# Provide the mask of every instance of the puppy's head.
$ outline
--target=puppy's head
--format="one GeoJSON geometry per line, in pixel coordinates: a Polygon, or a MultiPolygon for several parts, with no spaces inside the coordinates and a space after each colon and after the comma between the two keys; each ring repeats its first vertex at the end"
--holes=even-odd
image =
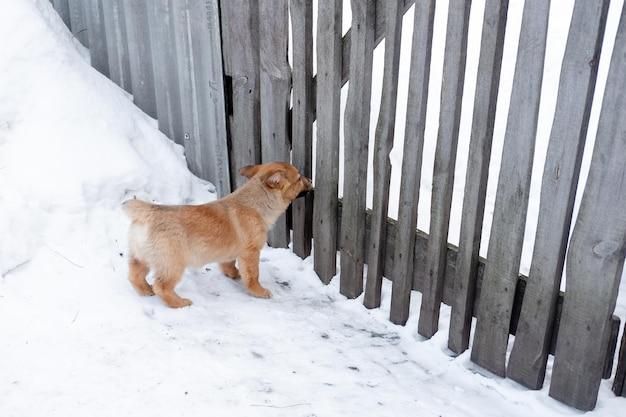
{"type": "Polygon", "coordinates": [[[279,193],[284,200],[289,202],[313,189],[311,180],[300,174],[297,168],[289,163],[281,162],[274,162],[263,164],[246,166],[240,169],[240,174],[250,179],[254,178],[259,179],[263,187],[273,193],[279,193]]]}

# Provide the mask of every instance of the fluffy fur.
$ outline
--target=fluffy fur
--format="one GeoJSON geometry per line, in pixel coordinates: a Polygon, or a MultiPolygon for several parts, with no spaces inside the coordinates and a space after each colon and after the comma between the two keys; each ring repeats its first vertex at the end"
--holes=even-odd
{"type": "Polygon", "coordinates": [[[200,267],[208,263],[217,262],[225,275],[233,279],[239,278],[240,272],[236,265],[236,260],[241,270],[241,276],[246,289],[255,297],[270,298],[272,294],[259,283],[259,254],[267,239],[267,232],[292,201],[302,193],[312,189],[311,180],[302,176],[292,164],[275,162],[266,164],[243,167],[239,172],[249,179],[243,186],[222,199],[204,205],[185,205],[171,206],[151,204],[140,200],[130,200],[123,203],[123,208],[132,221],[129,232],[129,280],[140,295],[158,295],[169,307],[176,308],[191,305],[191,300],[179,297],[174,290],[187,266],[200,267]],[[155,273],[155,280],[152,286],[145,280],[150,269],[155,273]]]}

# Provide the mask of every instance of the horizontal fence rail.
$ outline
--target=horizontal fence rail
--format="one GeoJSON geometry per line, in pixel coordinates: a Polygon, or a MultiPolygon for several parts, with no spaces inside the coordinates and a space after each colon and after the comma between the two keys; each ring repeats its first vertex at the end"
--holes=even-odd
{"type": "Polygon", "coordinates": [[[594,101],[601,54],[612,54],[603,48],[610,0],[576,0],[568,33],[542,178],[536,236],[528,277],[519,274],[542,96],[545,55],[549,39],[550,0],[525,0],[513,81],[498,178],[490,178],[489,170],[510,0],[485,0],[475,92],[468,148],[461,149],[459,139],[467,56],[470,35],[471,1],[449,0],[436,146],[427,141],[426,120],[435,30],[435,0],[350,0],[351,29],[342,37],[344,0],[51,0],[61,18],[90,53],[92,66],[132,95],[137,106],[157,120],[160,131],[184,147],[190,171],[214,183],[220,196],[244,183],[237,171],[243,166],[273,160],[291,161],[305,176],[315,176],[315,192],[296,202],[271,232],[270,245],[291,248],[301,257],[313,256],[314,269],[322,282],[329,283],[341,268],[339,292],[350,298],[362,296],[365,308],[380,308],[383,278],[391,281],[390,321],[403,326],[409,318],[412,291],[422,292],[417,332],[431,338],[439,329],[441,304],[451,306],[448,346],[457,355],[471,347],[471,361],[501,377],[508,377],[533,390],[543,387],[549,355],[555,355],[548,395],[583,411],[595,408],[601,380],[613,377],[612,391],[626,398],[626,334],[617,349],[621,319],[614,314],[626,248],[626,119],[622,116],[626,107],[626,4],[621,13],[602,104],[594,101]],[[468,152],[459,247],[448,243],[457,152],[468,152]],[[429,234],[416,230],[424,147],[435,148],[429,234]],[[405,115],[404,142],[399,190],[392,190],[390,154],[395,140],[395,120],[405,115]],[[375,47],[385,39],[380,113],[371,115],[375,47]],[[411,44],[407,110],[397,107],[402,41],[411,44]],[[593,105],[601,109],[587,183],[579,186],[593,105]],[[481,242],[489,179],[498,183],[489,241],[481,242]],[[403,15],[413,7],[412,39],[402,39],[403,15]],[[373,177],[373,206],[366,208],[368,176],[373,177]],[[390,201],[398,199],[398,221],[387,217],[390,201]],[[346,107],[342,113],[341,89],[349,80],[346,107]],[[339,176],[341,140],[344,146],[344,177],[339,176]],[[583,193],[579,214],[574,218],[575,195],[583,193]],[[479,256],[480,245],[489,246],[486,259],[479,256]],[[370,120],[378,120],[374,136],[370,137],[370,120]],[[564,269],[567,273],[566,291],[560,291],[564,269]],[[510,335],[516,336],[507,361],[510,335]],[[372,173],[367,171],[369,155],[373,157],[372,173]],[[338,182],[343,181],[344,194],[340,200],[338,182]],[[312,11],[317,3],[317,25],[312,11]]]}

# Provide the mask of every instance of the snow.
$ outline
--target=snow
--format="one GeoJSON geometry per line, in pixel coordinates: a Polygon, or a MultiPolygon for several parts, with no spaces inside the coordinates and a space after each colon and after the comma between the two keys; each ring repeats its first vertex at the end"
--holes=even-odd
{"type": "MultiPolygon", "coordinates": [[[[350,301],[339,295],[337,279],[324,287],[313,271],[311,258],[302,261],[288,250],[264,249],[261,261],[261,281],[275,294],[271,301],[249,297],[239,283],[225,278],[214,265],[187,272],[178,291],[195,302],[192,307],[173,311],[154,298],[138,297],[127,281],[126,236],[128,221],[119,208],[120,201],[134,196],[166,203],[200,203],[215,199],[212,185],[195,178],[186,168],[182,149],[158,132],[155,122],[133,106],[129,96],[89,66],[86,51],[72,38],[46,0],[4,0],[0,17],[0,200],[0,370],[0,416],[222,415],[253,416],[440,416],[568,416],[580,413],[549,398],[546,389],[532,392],[510,381],[490,375],[470,362],[468,352],[454,359],[446,347],[449,309],[442,308],[440,331],[429,341],[416,336],[420,296],[414,292],[409,322],[403,327],[389,323],[390,284],[385,280],[381,309],[365,310],[360,299],[350,301]]],[[[603,381],[595,416],[618,416],[625,403],[610,392],[610,381],[603,381]]],[[[438,21],[445,21],[445,7],[438,6],[438,21]]],[[[626,311],[622,290],[620,315],[626,311]]]]}

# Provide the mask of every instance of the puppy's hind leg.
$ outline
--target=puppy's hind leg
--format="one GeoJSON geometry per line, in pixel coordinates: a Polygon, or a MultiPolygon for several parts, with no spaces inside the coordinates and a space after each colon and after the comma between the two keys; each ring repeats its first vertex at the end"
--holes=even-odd
{"type": "Polygon", "coordinates": [[[154,291],[164,302],[168,306],[172,308],[179,308],[189,306],[193,303],[188,299],[180,297],[174,290],[181,279],[184,271],[184,267],[179,267],[173,268],[171,267],[166,270],[156,271],[156,279],[153,287],[154,291]]]}
{"type": "Polygon", "coordinates": [[[129,262],[129,280],[135,289],[140,295],[145,296],[150,296],[154,294],[153,290],[146,280],[146,277],[149,271],[149,269],[147,265],[131,255],[129,262]]]}

